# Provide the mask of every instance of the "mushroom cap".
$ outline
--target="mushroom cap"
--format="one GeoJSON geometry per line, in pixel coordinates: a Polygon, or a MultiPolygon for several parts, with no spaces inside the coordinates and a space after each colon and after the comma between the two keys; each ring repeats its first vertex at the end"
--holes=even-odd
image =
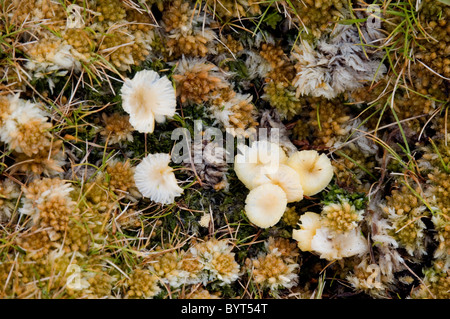
{"type": "Polygon", "coordinates": [[[279,222],[284,213],[287,206],[287,202],[286,193],[279,186],[268,183],[259,186],[250,191],[246,199],[245,212],[250,221],[261,228],[267,228],[272,226],[279,222]]]}
{"type": "Polygon", "coordinates": [[[238,149],[241,152],[235,156],[234,169],[237,176],[244,184],[250,190],[265,183],[270,182],[270,180],[267,175],[275,173],[278,169],[280,164],[285,164],[287,161],[287,157],[283,149],[277,144],[266,141],[253,142],[250,147],[246,145],[239,145],[238,149]]]}
{"type": "Polygon", "coordinates": [[[311,249],[316,253],[320,254],[320,258],[330,260],[328,261],[343,259],[341,258],[350,257],[356,255],[362,255],[368,252],[368,245],[366,239],[362,236],[359,228],[352,229],[351,231],[341,234],[337,234],[327,227],[323,227],[318,229],[311,242],[311,249]]]}
{"type": "Polygon", "coordinates": [[[332,179],[334,174],[333,167],[329,158],[324,154],[319,155],[318,151],[312,150],[306,150],[302,151],[299,151],[291,155],[287,161],[287,165],[296,170],[300,177],[300,182],[303,188],[304,195],[311,196],[316,194],[323,190],[328,185],[332,179]]]}
{"type": "Polygon", "coordinates": [[[281,164],[276,172],[272,174],[268,174],[267,176],[270,180],[270,183],[276,185],[280,187],[285,191],[287,198],[288,203],[295,202],[299,201],[303,199],[303,190],[298,173],[292,168],[285,164],[281,164]]]}
{"type": "Polygon", "coordinates": [[[307,212],[300,216],[299,223],[301,229],[297,230],[293,230],[292,238],[297,241],[298,247],[303,251],[312,251],[311,244],[312,240],[315,235],[317,230],[322,227],[321,218],[320,214],[315,213],[311,212],[307,212]]]}
{"type": "Polygon", "coordinates": [[[158,203],[165,204],[170,204],[174,202],[174,198],[181,195],[183,193],[183,189],[178,186],[176,178],[172,168],[168,165],[170,161],[170,154],[158,153],[156,154],[150,154],[142,160],[142,162],[136,166],[134,177],[136,185],[138,189],[144,197],[146,197],[158,203]]]}
{"type": "Polygon", "coordinates": [[[122,103],[122,107],[130,116],[130,122],[133,127],[141,133],[151,133],[154,131],[155,121],[159,123],[165,121],[166,116],[171,117],[175,115],[176,107],[176,98],[175,91],[170,80],[166,76],[160,77],[157,72],[149,70],[143,70],[136,73],[133,79],[126,79],[121,89],[122,103]]]}

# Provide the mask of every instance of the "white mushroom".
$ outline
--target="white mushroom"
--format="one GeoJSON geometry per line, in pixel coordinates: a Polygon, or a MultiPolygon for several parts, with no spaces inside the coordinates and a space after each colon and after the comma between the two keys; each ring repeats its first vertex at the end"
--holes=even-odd
{"type": "Polygon", "coordinates": [[[183,189],[178,186],[176,178],[172,168],[168,165],[170,161],[170,154],[158,153],[156,154],[150,154],[142,160],[142,162],[136,166],[134,178],[137,187],[144,197],[147,197],[158,203],[165,204],[170,204],[174,202],[174,198],[181,195],[183,193],[183,189]]]}
{"type": "Polygon", "coordinates": [[[298,247],[303,251],[312,251],[311,244],[312,240],[316,233],[317,229],[322,228],[321,218],[320,214],[315,213],[311,212],[307,212],[300,216],[299,222],[300,228],[299,230],[293,230],[292,238],[297,241],[298,247]]]}
{"type": "Polygon", "coordinates": [[[246,199],[245,212],[250,221],[261,228],[267,228],[273,226],[279,222],[285,211],[287,203],[286,193],[278,186],[268,183],[257,187],[250,191],[246,199]]]}
{"type": "Polygon", "coordinates": [[[328,185],[332,179],[334,174],[333,167],[329,158],[324,154],[320,155],[316,150],[305,150],[303,151],[298,151],[290,156],[287,162],[289,166],[296,170],[300,177],[300,181],[303,188],[304,195],[311,196],[316,194],[323,190],[328,185]]]}
{"type": "Polygon", "coordinates": [[[346,257],[350,257],[356,255],[362,255],[368,252],[368,245],[359,228],[356,228],[346,233],[339,234],[326,227],[320,227],[316,232],[311,242],[311,249],[320,255],[320,258],[330,260],[338,260],[346,257]]]}
{"type": "Polygon", "coordinates": [[[303,199],[303,190],[298,173],[293,169],[287,165],[281,164],[276,172],[272,174],[267,174],[271,184],[277,185],[277,186],[281,187],[286,194],[288,203],[295,202],[299,201],[303,199]]]}
{"type": "Polygon", "coordinates": [[[155,121],[161,123],[165,121],[166,117],[174,117],[176,109],[176,98],[175,91],[170,80],[166,76],[160,77],[157,72],[149,70],[144,70],[136,73],[133,79],[126,79],[121,89],[122,103],[122,107],[130,116],[130,123],[136,130],[142,133],[151,133],[154,131],[155,121]]]}
{"type": "Polygon", "coordinates": [[[267,175],[275,173],[278,169],[280,164],[285,164],[287,160],[287,157],[283,149],[277,144],[266,141],[258,141],[253,143],[249,148],[247,145],[240,145],[239,150],[240,154],[235,155],[234,171],[235,170],[237,176],[244,184],[250,190],[265,183],[270,182],[270,180],[267,175]]]}

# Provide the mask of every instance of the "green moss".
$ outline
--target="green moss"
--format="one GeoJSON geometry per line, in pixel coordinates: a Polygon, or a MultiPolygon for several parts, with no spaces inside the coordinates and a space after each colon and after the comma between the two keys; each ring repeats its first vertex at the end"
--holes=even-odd
{"type": "Polygon", "coordinates": [[[362,210],[366,208],[368,203],[368,199],[365,193],[350,192],[334,184],[335,185],[328,186],[329,190],[328,192],[322,192],[321,204],[326,205],[338,202],[347,201],[352,205],[354,205],[356,210],[362,210]]]}

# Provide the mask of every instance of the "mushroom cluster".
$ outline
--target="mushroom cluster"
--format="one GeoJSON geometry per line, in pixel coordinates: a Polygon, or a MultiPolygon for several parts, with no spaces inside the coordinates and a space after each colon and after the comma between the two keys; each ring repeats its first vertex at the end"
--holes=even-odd
{"type": "Polygon", "coordinates": [[[322,259],[326,259],[330,261],[367,253],[368,248],[366,239],[362,236],[359,228],[354,228],[343,233],[337,232],[328,226],[325,218],[319,214],[311,212],[307,212],[301,216],[299,221],[300,229],[293,231],[292,238],[296,240],[299,248],[303,251],[309,251],[317,253],[322,259]]]}
{"type": "Polygon", "coordinates": [[[262,228],[272,227],[279,222],[285,211],[288,203],[301,201],[304,195],[311,196],[320,192],[329,184],[333,176],[333,170],[330,159],[324,154],[320,155],[317,151],[311,150],[298,151],[288,156],[278,144],[263,140],[254,142],[250,146],[241,145],[235,159],[234,169],[238,178],[250,191],[246,199],[245,213],[252,223],[262,228]]]}

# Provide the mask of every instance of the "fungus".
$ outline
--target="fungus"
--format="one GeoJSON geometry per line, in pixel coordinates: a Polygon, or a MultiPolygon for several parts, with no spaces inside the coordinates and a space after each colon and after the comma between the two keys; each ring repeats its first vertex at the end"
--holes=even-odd
{"type": "Polygon", "coordinates": [[[287,199],[286,194],[281,187],[268,183],[257,187],[250,191],[246,199],[245,212],[250,221],[261,228],[267,228],[275,225],[282,217],[287,206],[287,199]]]}
{"type": "Polygon", "coordinates": [[[266,141],[254,142],[250,147],[242,144],[239,148],[241,154],[236,154],[234,168],[237,176],[244,184],[250,190],[260,185],[270,181],[269,177],[265,174],[276,173],[280,164],[285,164],[287,160],[287,156],[281,147],[277,144],[266,141]]]}
{"type": "Polygon", "coordinates": [[[360,228],[354,228],[344,233],[339,233],[325,226],[326,224],[325,220],[318,214],[311,212],[307,212],[300,217],[300,230],[293,230],[293,234],[292,236],[298,243],[298,247],[303,251],[310,251],[319,254],[320,258],[330,260],[336,260],[356,255],[361,255],[367,252],[367,244],[365,239],[360,233],[360,228]]]}
{"type": "Polygon", "coordinates": [[[286,165],[282,164],[275,173],[267,175],[271,182],[271,183],[280,187],[285,191],[288,203],[295,202],[299,201],[303,199],[303,190],[302,186],[300,182],[300,177],[296,171],[292,168],[286,165]]]}
{"type": "Polygon", "coordinates": [[[333,167],[329,158],[324,154],[320,155],[316,150],[305,150],[304,151],[300,151],[290,156],[287,162],[289,166],[296,170],[300,177],[300,182],[302,186],[304,195],[311,196],[316,194],[323,190],[330,182],[334,174],[333,167]]]}
{"type": "Polygon", "coordinates": [[[311,246],[311,242],[316,233],[316,230],[322,226],[320,215],[316,213],[311,212],[307,212],[301,216],[299,220],[301,229],[297,230],[293,230],[293,234],[292,236],[298,243],[298,247],[303,251],[310,251],[312,250],[311,246]]]}
{"type": "Polygon", "coordinates": [[[359,228],[352,229],[352,230],[342,234],[338,234],[326,227],[322,227],[316,230],[316,233],[312,239],[311,244],[311,249],[320,255],[320,258],[329,260],[329,261],[342,259],[342,258],[365,254],[368,250],[367,242],[360,232],[359,228]]]}
{"type": "Polygon", "coordinates": [[[165,121],[166,117],[171,117],[175,115],[176,103],[175,91],[170,81],[166,76],[160,77],[156,71],[144,70],[136,73],[133,79],[126,79],[121,91],[122,101],[122,107],[130,116],[130,123],[136,130],[142,133],[150,133],[154,132],[155,122],[161,123],[165,121]]]}
{"type": "Polygon", "coordinates": [[[156,154],[150,154],[142,160],[142,162],[136,166],[134,177],[137,187],[144,197],[147,197],[158,203],[165,204],[170,204],[174,202],[174,198],[181,195],[183,193],[183,189],[178,186],[177,181],[172,168],[168,165],[170,161],[170,154],[158,153],[156,154]]]}

